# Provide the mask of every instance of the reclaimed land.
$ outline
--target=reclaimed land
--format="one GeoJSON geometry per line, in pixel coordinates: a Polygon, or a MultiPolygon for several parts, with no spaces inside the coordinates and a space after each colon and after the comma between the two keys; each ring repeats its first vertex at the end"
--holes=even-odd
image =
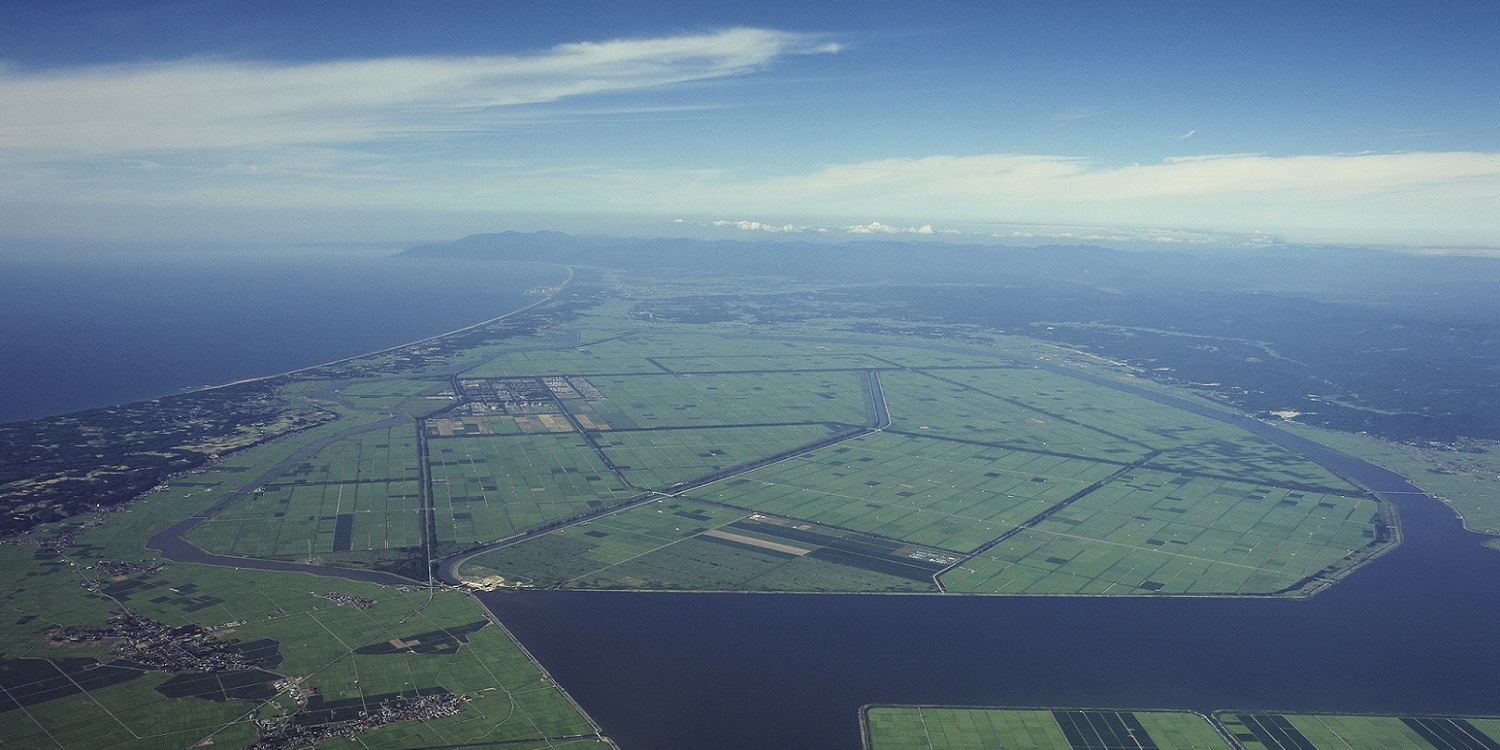
{"type": "Polygon", "coordinates": [[[260,566],[329,566],[387,573],[420,582],[436,571],[449,581],[485,586],[658,590],[1015,594],[1304,596],[1324,587],[1395,543],[1394,515],[1386,504],[1299,453],[1238,427],[1044,364],[1025,347],[938,347],[898,336],[818,337],[797,326],[747,336],[712,325],[642,321],[641,303],[627,306],[599,291],[589,303],[570,298],[565,316],[543,305],[545,327],[511,323],[532,335],[490,336],[464,348],[435,339],[407,356],[392,351],[361,368],[357,360],[284,388],[286,393],[358,424],[316,441],[247,481],[158,543],[176,556],[192,545],[218,560],[255,559],[260,566]]]}
{"type": "Polygon", "coordinates": [[[753,333],[717,319],[694,323],[692,312],[747,282],[634,280],[592,269],[525,311],[410,345],[280,376],[148,402],[3,426],[8,537],[0,561],[15,574],[0,594],[13,617],[0,621],[4,743],[58,747],[292,746],[349,736],[370,747],[566,747],[608,740],[461,586],[720,591],[1308,596],[1396,543],[1396,520],[1387,504],[1302,455],[1243,429],[1059,369],[1057,349],[972,326],[917,326],[826,305],[793,294],[758,297],[755,315],[772,317],[779,299],[799,310],[753,333]],[[123,646],[199,654],[196,662],[131,656],[123,646]]]}
{"type": "Polygon", "coordinates": [[[1037,750],[1203,750],[1213,748],[1241,750],[1492,750],[1500,744],[1500,718],[1217,712],[1211,717],[1180,711],[1097,709],[1023,709],[934,706],[867,706],[859,712],[865,747],[869,750],[958,750],[970,748],[1027,748],[1037,750]]]}
{"type": "MultiPolygon", "coordinates": [[[[640,495],[621,505],[618,493],[543,533],[496,539],[491,549],[468,559],[456,575],[515,586],[672,590],[855,591],[1142,595],[1300,595],[1318,589],[1390,545],[1392,517],[1385,504],[1298,453],[1221,422],[1056,372],[977,352],[964,359],[884,340],[878,346],[806,337],[716,337],[686,325],[692,357],[661,327],[591,345],[493,358],[482,366],[486,378],[511,385],[558,379],[573,351],[581,357],[568,379],[587,384],[588,396],[513,402],[502,410],[551,408],[575,453],[555,457],[548,470],[572,474],[594,454],[640,495]],[[807,535],[800,548],[748,542],[730,527],[755,516],[807,535]],[[784,437],[781,445],[746,441],[748,435],[784,437]],[[838,440],[814,440],[820,427],[838,440]]],[[[453,434],[453,442],[511,439],[453,434]]],[[[530,492],[552,493],[541,481],[530,492]]]]}
{"type": "Polygon", "coordinates": [[[1196,713],[1177,711],[1137,711],[1102,709],[1014,709],[932,706],[867,706],[859,713],[867,750],[965,750],[969,748],[1027,748],[1033,750],[1229,750],[1233,746],[1208,718],[1196,713]]]}

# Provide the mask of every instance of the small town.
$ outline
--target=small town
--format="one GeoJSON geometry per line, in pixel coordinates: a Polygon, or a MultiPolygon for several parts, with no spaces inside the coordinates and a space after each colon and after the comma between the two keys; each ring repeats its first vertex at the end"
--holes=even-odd
{"type": "Polygon", "coordinates": [[[319,595],[321,598],[329,600],[341,605],[347,605],[357,609],[364,610],[369,609],[375,605],[375,600],[363,597],[344,594],[337,592],[329,592],[319,595]]]}
{"type": "Polygon", "coordinates": [[[222,642],[197,625],[192,624],[176,627],[128,611],[110,618],[106,628],[63,627],[54,632],[51,639],[57,645],[94,643],[111,646],[116,657],[153,670],[172,672],[225,672],[257,669],[260,665],[254,660],[231,650],[222,642]]]}
{"type": "Polygon", "coordinates": [[[300,725],[290,718],[259,722],[260,739],[252,746],[253,750],[288,750],[317,744],[326,740],[338,738],[353,739],[359,734],[387,724],[403,721],[437,719],[458,714],[467,701],[466,697],[447,692],[412,697],[402,696],[383,702],[375,709],[364,713],[359,718],[346,721],[313,725],[300,725]]]}

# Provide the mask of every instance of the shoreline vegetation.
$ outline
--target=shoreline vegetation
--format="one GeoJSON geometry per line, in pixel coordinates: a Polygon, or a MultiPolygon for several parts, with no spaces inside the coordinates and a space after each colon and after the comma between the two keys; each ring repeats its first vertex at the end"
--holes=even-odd
{"type": "MultiPolygon", "coordinates": [[[[22,615],[0,631],[8,710],[28,717],[16,736],[88,748],[104,735],[58,740],[43,715],[90,703],[146,746],[189,738],[272,748],[354,734],[384,748],[479,742],[510,747],[588,745],[611,741],[472,593],[532,588],[646,591],[1044,596],[1302,598],[1322,591],[1401,542],[1400,515],[1389,493],[1411,493],[1362,459],[1393,459],[1378,443],[1245,416],[1235,398],[1209,398],[1129,359],[991,324],[913,316],[904,298],[880,301],[888,287],[726,276],[700,268],[670,276],[568,260],[566,280],[526,306],[467,327],[356,357],[136,403],[0,426],[6,535],[0,554],[19,576],[0,602],[22,615]],[[110,634],[56,646],[121,615],[178,628],[224,653],[225,670],[147,667],[111,651],[110,634]],[[194,709],[160,732],[113,715],[128,704],[156,722],[187,698],[194,709]],[[425,676],[413,681],[390,658],[418,656],[425,676]],[[307,585],[340,590],[304,599],[307,585]]],[[[1500,529],[1464,495],[1489,486],[1486,450],[1463,462],[1431,463],[1432,447],[1398,451],[1444,484],[1458,516],[1500,529]]]]}

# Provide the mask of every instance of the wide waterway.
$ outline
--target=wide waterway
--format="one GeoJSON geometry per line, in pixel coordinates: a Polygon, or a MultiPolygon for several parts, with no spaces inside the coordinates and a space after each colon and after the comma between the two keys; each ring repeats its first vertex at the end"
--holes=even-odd
{"type": "MultiPolygon", "coordinates": [[[[1448,508],[1389,471],[1317,446],[1307,449],[1328,466],[1398,504],[1405,542],[1313,599],[1089,598],[536,592],[486,594],[481,598],[625,750],[860,748],[856,710],[869,703],[1218,709],[1222,708],[1393,713],[1500,714],[1500,553],[1481,547],[1482,537],[1466,532],[1448,508]]],[[[1308,448],[1295,437],[1256,422],[1256,430],[1308,448]]]]}

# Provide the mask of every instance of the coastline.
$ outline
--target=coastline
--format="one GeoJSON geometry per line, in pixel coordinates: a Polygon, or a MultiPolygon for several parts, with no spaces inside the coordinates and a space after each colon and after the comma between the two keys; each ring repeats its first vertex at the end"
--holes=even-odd
{"type": "Polygon", "coordinates": [[[568,276],[562,264],[541,261],[482,263],[383,256],[351,258],[314,255],[282,263],[256,264],[239,257],[192,263],[154,257],[100,265],[74,260],[6,279],[17,288],[0,306],[6,317],[0,331],[11,356],[0,368],[8,392],[0,400],[0,424],[13,424],[123,406],[271,379],[432,339],[493,321],[499,313],[513,313],[538,301],[537,290],[557,287],[568,276]]]}
{"type": "MultiPolygon", "coordinates": [[[[573,267],[561,264],[546,264],[557,265],[567,271],[567,277],[555,287],[549,287],[550,291],[544,293],[537,299],[525,305],[495,317],[448,331],[373,351],[366,352],[278,373],[241,379],[187,390],[182,393],[193,393],[274,379],[298,374],[307,371],[344,363],[363,358],[381,355],[467,331],[497,322],[530,310],[551,300],[571,283],[575,275],[573,267]]],[[[527,290],[528,295],[535,290],[527,290]]]]}

